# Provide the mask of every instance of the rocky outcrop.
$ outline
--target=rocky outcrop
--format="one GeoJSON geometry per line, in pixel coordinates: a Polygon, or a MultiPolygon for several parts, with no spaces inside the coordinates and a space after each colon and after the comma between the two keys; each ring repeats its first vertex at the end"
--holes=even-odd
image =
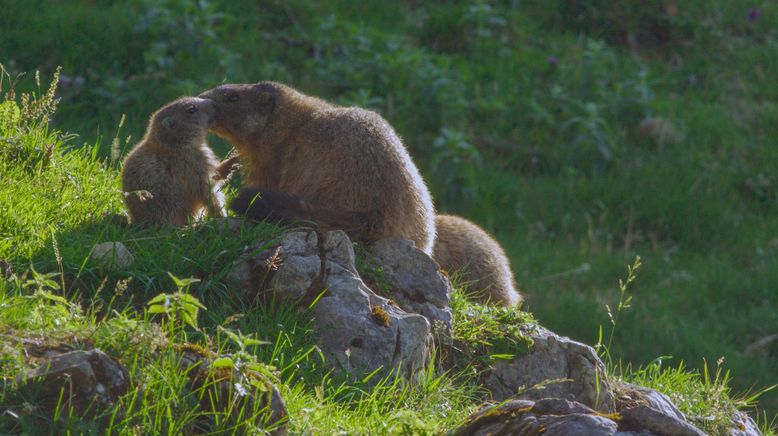
{"type": "MultiPolygon", "coordinates": [[[[276,245],[249,247],[234,266],[229,276],[248,299],[274,297],[297,301],[311,310],[320,347],[329,364],[355,376],[381,369],[392,369],[409,378],[427,365],[432,349],[432,325],[440,326],[440,331],[451,332],[450,285],[433,260],[407,241],[392,238],[377,242],[368,248],[369,277],[366,283],[357,271],[352,243],[343,232],[296,231],[286,235],[276,245]]],[[[494,401],[506,401],[498,407],[489,407],[475,414],[455,434],[539,434],[644,435],[700,435],[704,433],[688,421],[667,397],[653,390],[620,384],[617,395],[594,348],[533,325],[525,333],[534,341],[529,351],[504,360],[491,361],[483,373],[482,382],[494,401]]],[[[733,418],[732,435],[759,434],[752,420],[743,414],[733,418]]]]}
{"type": "Polygon", "coordinates": [[[668,402],[670,408],[661,411],[645,404],[632,405],[623,409],[620,413],[601,414],[580,403],[557,398],[546,398],[535,401],[525,400],[512,400],[496,407],[492,406],[486,407],[472,415],[463,426],[453,432],[456,436],[508,434],[518,436],[543,434],[556,435],[629,436],[660,436],[664,435],[681,436],[700,436],[706,434],[673,413],[675,406],[668,402]]]}
{"type": "Polygon", "coordinates": [[[354,375],[368,373],[381,368],[397,370],[408,378],[427,365],[432,347],[431,325],[427,318],[419,314],[406,312],[389,299],[380,296],[367,286],[357,273],[352,243],[342,231],[336,231],[320,235],[313,231],[298,231],[289,234],[276,246],[246,256],[236,263],[229,277],[241,287],[248,296],[264,295],[271,289],[275,296],[299,301],[306,306],[310,305],[320,346],[329,363],[354,375]]]}
{"type": "Polygon", "coordinates": [[[450,304],[451,287],[448,278],[443,274],[435,261],[422,251],[418,249],[412,241],[394,238],[377,241],[370,248],[368,261],[377,266],[383,271],[384,277],[392,288],[391,298],[406,312],[417,313],[425,316],[436,329],[450,335],[453,319],[450,304]]]}
{"type": "Polygon", "coordinates": [[[732,419],[732,425],[730,429],[729,436],[761,436],[762,434],[753,418],[742,412],[736,412],[732,419]]]}
{"type": "Polygon", "coordinates": [[[598,415],[591,409],[579,403],[558,399],[548,398],[536,402],[528,400],[511,400],[497,407],[488,406],[477,412],[469,418],[467,423],[452,433],[456,436],[481,436],[502,434],[518,436],[543,434],[556,435],[615,435],[618,427],[614,421],[598,415]]]}
{"type": "Polygon", "coordinates": [[[618,388],[617,409],[622,416],[622,420],[628,425],[649,430],[656,434],[700,435],[705,434],[687,422],[685,417],[666,395],[654,390],[629,384],[620,384],[618,388]]]}
{"type": "Polygon", "coordinates": [[[129,374],[126,368],[98,349],[72,351],[61,353],[47,353],[48,357],[34,370],[26,374],[25,381],[30,387],[41,389],[42,396],[41,405],[52,410],[57,407],[62,411],[72,407],[80,414],[89,414],[112,407],[118,398],[126,392],[129,386],[129,374]]]}
{"type": "Polygon", "coordinates": [[[614,397],[606,376],[604,367],[593,348],[565,337],[561,337],[540,327],[530,334],[534,342],[530,352],[506,361],[500,361],[494,364],[485,377],[484,384],[496,402],[511,398],[523,398],[531,400],[552,397],[575,401],[602,412],[615,412],[614,397]],[[543,388],[533,389],[535,385],[543,388]]]}
{"type": "Polygon", "coordinates": [[[244,368],[228,367],[214,368],[213,362],[221,357],[229,359],[231,355],[219,356],[198,347],[186,346],[179,351],[183,354],[178,367],[189,377],[189,389],[199,396],[201,409],[212,412],[230,411],[237,418],[251,416],[254,424],[266,433],[276,436],[286,435],[288,431],[288,414],[285,404],[277,387],[262,373],[244,368]]]}

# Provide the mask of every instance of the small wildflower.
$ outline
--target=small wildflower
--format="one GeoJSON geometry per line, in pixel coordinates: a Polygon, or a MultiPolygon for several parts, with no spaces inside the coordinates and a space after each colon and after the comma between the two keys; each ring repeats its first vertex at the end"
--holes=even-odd
{"type": "Polygon", "coordinates": [[[557,67],[559,62],[558,58],[557,57],[552,55],[547,58],[547,62],[550,67],[553,68],[557,67]]]}
{"type": "Polygon", "coordinates": [[[238,394],[238,395],[242,397],[248,395],[248,392],[241,383],[235,383],[234,386],[235,390],[238,394]]]}
{"type": "Polygon", "coordinates": [[[753,23],[754,22],[758,21],[761,15],[760,9],[756,8],[751,8],[748,10],[747,17],[748,21],[753,23]]]}

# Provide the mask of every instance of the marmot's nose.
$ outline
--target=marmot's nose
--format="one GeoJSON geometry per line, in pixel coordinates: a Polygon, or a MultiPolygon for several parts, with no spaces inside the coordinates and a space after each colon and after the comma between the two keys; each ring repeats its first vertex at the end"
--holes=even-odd
{"type": "Polygon", "coordinates": [[[213,100],[205,98],[200,97],[202,103],[205,109],[209,111],[214,112],[216,111],[216,102],[213,100]]]}
{"type": "Polygon", "coordinates": [[[200,102],[202,110],[208,117],[209,126],[214,124],[216,117],[217,110],[216,109],[216,104],[213,100],[201,98],[200,102]]]}

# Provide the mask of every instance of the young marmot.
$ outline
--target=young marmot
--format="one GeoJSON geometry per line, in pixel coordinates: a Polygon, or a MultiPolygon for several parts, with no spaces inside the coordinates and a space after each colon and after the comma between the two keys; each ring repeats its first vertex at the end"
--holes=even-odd
{"type": "Polygon", "coordinates": [[[353,239],[373,241],[388,237],[401,237],[414,241],[417,247],[430,255],[435,235],[434,209],[428,189],[400,139],[389,124],[379,114],[365,109],[340,107],[301,93],[285,85],[272,82],[223,85],[203,93],[200,97],[213,100],[216,106],[216,119],[211,131],[231,142],[242,156],[245,186],[253,188],[241,193],[233,203],[233,209],[259,219],[274,217],[288,221],[301,220],[314,221],[324,227],[344,229],[353,239]]]}
{"type": "Polygon", "coordinates": [[[511,306],[518,304],[522,300],[514,285],[514,280],[507,257],[501,247],[487,232],[468,220],[457,216],[439,214],[436,218],[436,228],[437,234],[434,246],[433,257],[444,270],[452,274],[459,272],[473,299],[489,304],[511,306]]]}
{"type": "Polygon", "coordinates": [[[214,121],[215,105],[213,101],[194,97],[183,97],[164,106],[151,115],[145,136],[129,153],[123,163],[122,186],[132,222],[150,226],[172,225],[183,226],[192,218],[200,218],[205,207],[210,216],[224,216],[224,198],[220,190],[221,180],[226,179],[236,159],[229,159],[220,165],[212,150],[206,144],[207,131],[214,121]]]}

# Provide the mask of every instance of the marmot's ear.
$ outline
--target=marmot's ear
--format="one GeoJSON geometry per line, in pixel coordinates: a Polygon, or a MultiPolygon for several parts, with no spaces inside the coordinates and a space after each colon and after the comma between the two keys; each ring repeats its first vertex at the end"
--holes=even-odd
{"type": "Polygon", "coordinates": [[[256,94],[256,100],[258,108],[263,112],[268,112],[272,111],[276,103],[276,97],[277,99],[276,91],[265,84],[261,83],[260,84],[254,85],[252,89],[256,94]]]}
{"type": "Polygon", "coordinates": [[[167,116],[169,117],[164,117],[161,121],[162,126],[164,129],[171,130],[175,128],[175,121],[173,117],[167,116]]]}
{"type": "Polygon", "coordinates": [[[259,104],[263,106],[270,106],[274,105],[275,101],[275,95],[271,92],[264,91],[259,94],[259,104]]]}

